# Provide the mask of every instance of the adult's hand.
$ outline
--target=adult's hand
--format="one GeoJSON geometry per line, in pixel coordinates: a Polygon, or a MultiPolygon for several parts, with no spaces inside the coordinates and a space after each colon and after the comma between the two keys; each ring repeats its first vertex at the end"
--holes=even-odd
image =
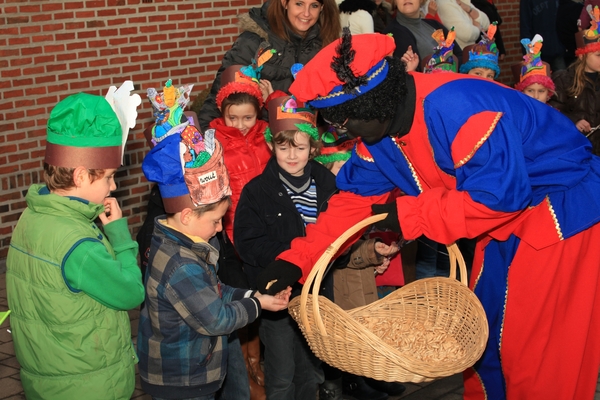
{"type": "Polygon", "coordinates": [[[297,282],[302,276],[302,270],[297,266],[284,260],[275,260],[268,265],[263,272],[260,273],[257,280],[258,289],[260,293],[274,295],[278,293],[297,282]]]}

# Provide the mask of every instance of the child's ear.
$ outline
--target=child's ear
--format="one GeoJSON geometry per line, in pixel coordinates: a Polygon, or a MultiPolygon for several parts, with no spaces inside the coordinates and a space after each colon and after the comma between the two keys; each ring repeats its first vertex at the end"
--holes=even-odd
{"type": "Polygon", "coordinates": [[[85,167],[81,166],[77,167],[73,170],[73,181],[76,188],[81,187],[83,183],[84,183],[86,179],[89,179],[89,175],[88,171],[85,167]]]}
{"type": "Polygon", "coordinates": [[[267,144],[269,148],[271,151],[272,152],[274,153],[274,148],[272,142],[267,142],[267,144]]]}
{"type": "Polygon", "coordinates": [[[182,225],[186,226],[190,224],[192,220],[193,214],[193,210],[190,208],[184,208],[180,213],[179,218],[182,225]]]}

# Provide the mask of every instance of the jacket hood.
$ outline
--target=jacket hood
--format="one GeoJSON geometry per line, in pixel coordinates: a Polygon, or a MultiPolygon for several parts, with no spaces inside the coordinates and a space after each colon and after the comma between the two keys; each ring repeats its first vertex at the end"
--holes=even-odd
{"type": "Polygon", "coordinates": [[[94,221],[104,210],[104,206],[100,204],[95,204],[79,198],[62,196],[51,193],[45,185],[41,184],[34,184],[29,189],[26,196],[27,207],[38,213],[45,214],[53,214],[57,216],[68,218],[73,218],[74,213],[80,214],[83,218],[94,221]]]}
{"type": "Polygon", "coordinates": [[[238,24],[240,31],[248,31],[256,34],[267,41],[268,39],[270,28],[267,19],[267,12],[268,2],[265,2],[262,6],[250,9],[248,13],[240,14],[238,17],[238,24]]]}

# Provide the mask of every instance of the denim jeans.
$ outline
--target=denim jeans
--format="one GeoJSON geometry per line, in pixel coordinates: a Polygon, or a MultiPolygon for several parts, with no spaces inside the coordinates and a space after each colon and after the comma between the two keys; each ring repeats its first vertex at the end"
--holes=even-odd
{"type": "Polygon", "coordinates": [[[269,400],[307,400],[316,399],[318,387],[324,380],[324,376],[320,366],[321,362],[311,351],[296,322],[284,310],[278,313],[263,312],[263,317],[260,324],[259,333],[260,338],[265,347],[264,355],[265,383],[266,395],[269,400]]]}
{"type": "Polygon", "coordinates": [[[249,380],[245,362],[239,338],[236,331],[229,336],[228,345],[228,354],[227,373],[221,389],[216,396],[217,400],[250,400],[249,380]]]}

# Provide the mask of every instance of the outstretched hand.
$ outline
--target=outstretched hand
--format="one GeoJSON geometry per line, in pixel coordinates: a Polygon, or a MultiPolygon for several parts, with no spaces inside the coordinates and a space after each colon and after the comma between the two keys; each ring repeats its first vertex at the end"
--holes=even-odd
{"type": "Polygon", "coordinates": [[[383,231],[390,230],[394,232],[401,233],[397,208],[396,202],[395,201],[391,203],[381,204],[374,204],[371,206],[373,214],[382,214],[387,213],[388,215],[382,220],[374,224],[376,228],[383,231]]]}
{"type": "Polygon", "coordinates": [[[262,309],[273,311],[279,311],[287,308],[288,307],[290,295],[292,290],[289,285],[287,288],[279,292],[274,295],[269,295],[257,293],[255,296],[259,301],[262,309]]]}
{"type": "Polygon", "coordinates": [[[275,260],[266,267],[263,272],[260,273],[257,279],[257,287],[260,293],[264,293],[274,295],[291,286],[302,277],[302,271],[298,266],[283,260],[275,260]]]}

